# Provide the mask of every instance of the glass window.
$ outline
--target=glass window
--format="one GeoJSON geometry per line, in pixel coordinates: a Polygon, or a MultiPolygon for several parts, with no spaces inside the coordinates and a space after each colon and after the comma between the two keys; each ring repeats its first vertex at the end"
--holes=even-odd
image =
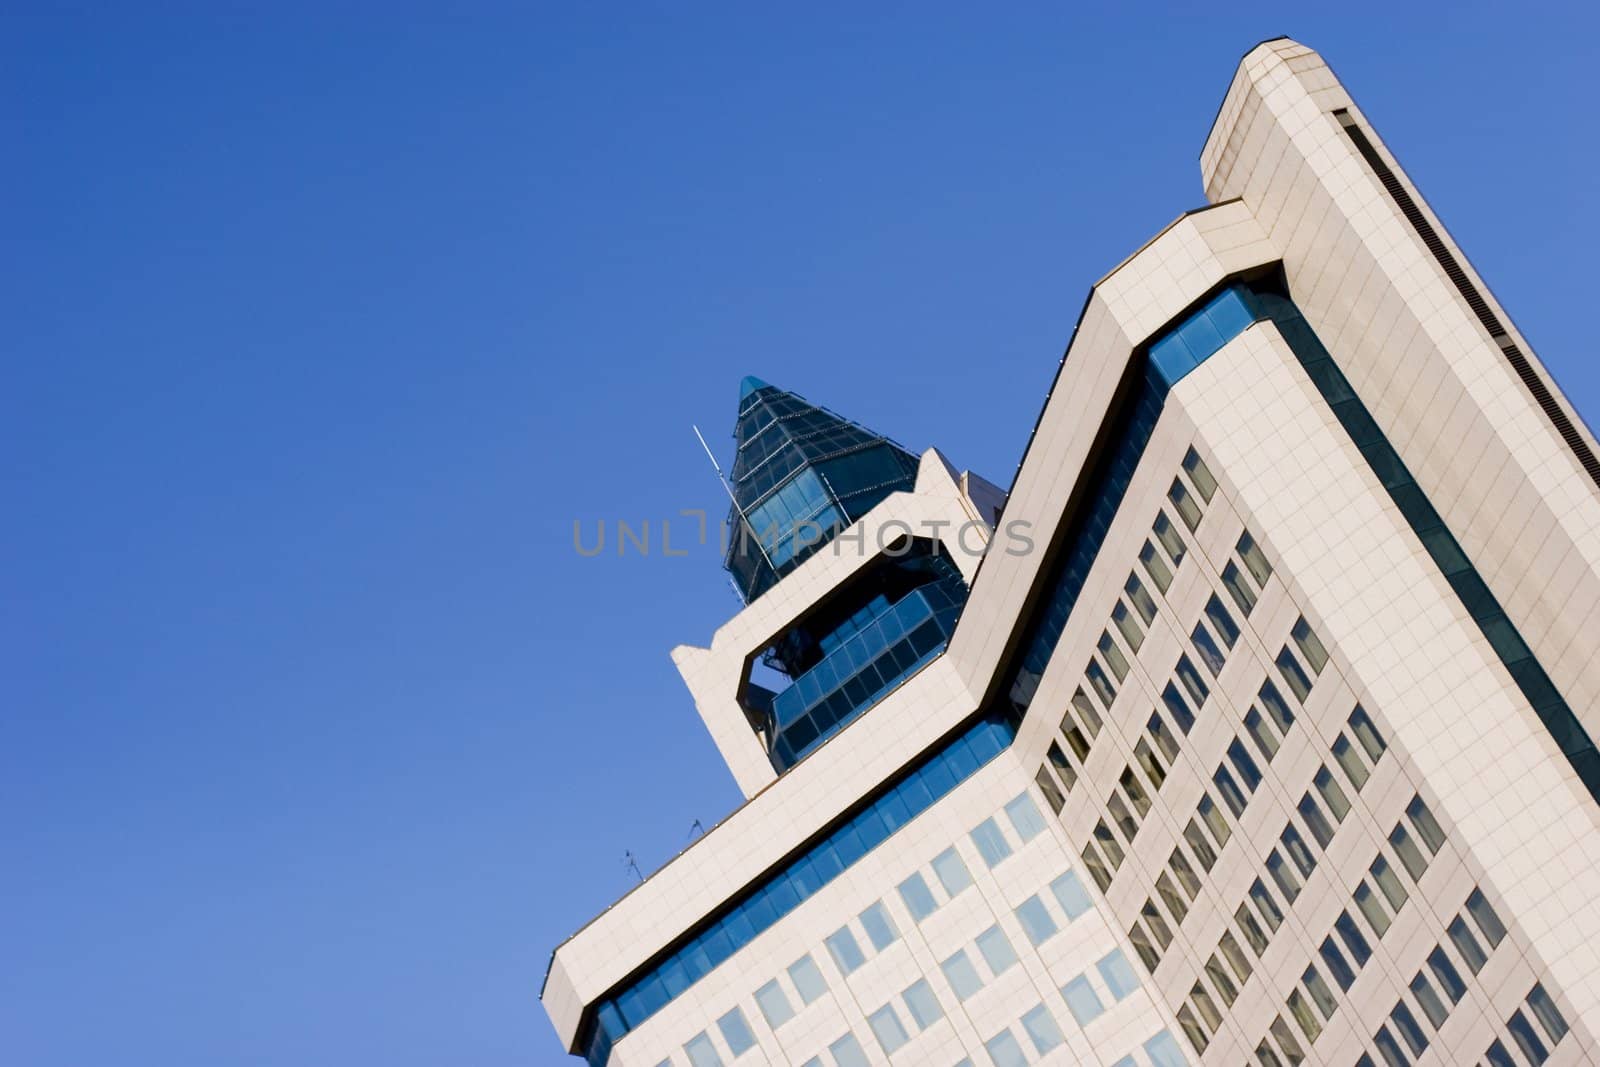
{"type": "Polygon", "coordinates": [[[1314,964],[1309,964],[1302,977],[1302,981],[1312,1000],[1325,1020],[1330,1020],[1337,1009],[1337,1000],[1329,987],[1314,964]]]}
{"type": "Polygon", "coordinates": [[[1421,1056],[1428,1046],[1428,1040],[1413,1014],[1403,1001],[1398,1001],[1390,1014],[1390,1019],[1395,1028],[1415,1055],[1421,1056]]]}
{"type": "Polygon", "coordinates": [[[1358,794],[1370,778],[1370,771],[1342,732],[1332,744],[1331,749],[1337,763],[1350,781],[1358,794]]]}
{"type": "Polygon", "coordinates": [[[987,866],[992,868],[1011,855],[1012,850],[1003,833],[992,817],[986,819],[971,831],[970,837],[987,866]]]}
{"type": "Polygon", "coordinates": [[[1151,625],[1157,613],[1156,603],[1145,589],[1135,573],[1130,573],[1124,588],[1130,602],[1143,620],[1146,625],[1151,625]]]}
{"type": "Polygon", "coordinates": [[[1446,953],[1436,945],[1427,958],[1429,968],[1437,982],[1453,1005],[1459,1003],[1465,994],[1466,988],[1464,981],[1446,953]]]}
{"type": "Polygon", "coordinates": [[[1397,1041],[1387,1026],[1381,1026],[1373,1039],[1375,1044],[1387,1067],[1411,1067],[1410,1062],[1401,1050],[1397,1041]]]}
{"type": "Polygon", "coordinates": [[[820,970],[816,965],[810,955],[804,955],[788,968],[788,975],[794,984],[803,1004],[809,1005],[825,993],[828,987],[820,970]]]}
{"type": "Polygon", "coordinates": [[[1323,939],[1319,949],[1319,954],[1331,975],[1342,990],[1348,992],[1355,979],[1355,973],[1330,936],[1323,939]]]}
{"type": "MultiPolygon", "coordinates": [[[[1089,738],[1094,738],[1101,729],[1102,721],[1094,706],[1080,686],[1074,692],[1071,698],[1071,705],[1081,720],[1089,738]]],[[[1064,718],[1062,726],[1065,731],[1065,720],[1064,718]]]]}
{"type": "Polygon", "coordinates": [[[1123,602],[1119,600],[1114,607],[1112,614],[1113,623],[1133,652],[1137,654],[1142,646],[1144,634],[1138,623],[1123,602]]]}
{"type": "Polygon", "coordinates": [[[1061,780],[1066,791],[1070,792],[1077,780],[1077,774],[1058,744],[1052,741],[1047,750],[1047,754],[1050,765],[1054,768],[1061,780]]]}
{"type": "Polygon", "coordinates": [[[1375,764],[1386,749],[1386,744],[1370,717],[1358,703],[1353,710],[1348,720],[1351,729],[1366,752],[1370,760],[1375,764]]]}
{"type": "Polygon", "coordinates": [[[1380,902],[1378,896],[1364,880],[1356,888],[1354,895],[1356,905],[1377,937],[1381,939],[1391,924],[1391,919],[1380,902]]]}
{"type": "Polygon", "coordinates": [[[1253,793],[1259,786],[1262,776],[1257,766],[1244,747],[1238,740],[1233,739],[1226,750],[1230,761],[1236,770],[1247,791],[1253,793]]]}
{"type": "Polygon", "coordinates": [[[1414,796],[1407,807],[1406,812],[1423,843],[1431,853],[1436,855],[1444,842],[1445,834],[1431,812],[1418,795],[1414,796]]]}
{"type": "Polygon", "coordinates": [[[958,1000],[964,1001],[983,987],[983,982],[976,969],[964,951],[960,950],[941,963],[941,970],[958,1000]]]}
{"type": "Polygon", "coordinates": [[[1126,805],[1119,793],[1112,793],[1108,799],[1107,806],[1112,818],[1127,839],[1131,843],[1137,833],[1139,825],[1126,805]]]}
{"type": "Polygon", "coordinates": [[[1285,1067],[1284,1061],[1278,1056],[1276,1051],[1267,1038],[1263,1038],[1256,1048],[1255,1053],[1259,1067],[1285,1067]]]}
{"type": "Polygon", "coordinates": [[[1163,1029],[1144,1043],[1144,1049],[1153,1067],[1188,1067],[1187,1061],[1170,1032],[1163,1029]]]}
{"type": "Polygon", "coordinates": [[[1275,1017],[1273,1021],[1269,1026],[1269,1032],[1275,1040],[1285,1056],[1288,1063],[1293,1067],[1304,1061],[1304,1053],[1284,1019],[1280,1015],[1275,1017]]]}
{"type": "Polygon", "coordinates": [[[1109,678],[1096,660],[1091,659],[1086,668],[1086,677],[1090,684],[1105,707],[1109,709],[1114,702],[1116,690],[1109,678]]]}
{"type": "Polygon", "coordinates": [[[1034,895],[1021,902],[1015,909],[1016,916],[1030,942],[1037,947],[1058,931],[1057,925],[1038,896],[1034,895]]]}
{"type": "Polygon", "coordinates": [[[1186,690],[1197,706],[1203,705],[1209,694],[1209,689],[1196,668],[1186,655],[1181,655],[1175,667],[1175,672],[1184,685],[1186,690]]]}
{"type": "Polygon", "coordinates": [[[985,1042],[985,1048],[995,1067],[1026,1067],[1027,1060],[1020,1045],[1007,1028],[985,1042]]]}
{"type": "Polygon", "coordinates": [[[1130,767],[1126,767],[1119,777],[1119,782],[1124,792],[1141,818],[1147,815],[1152,805],[1149,796],[1130,767]]]}
{"type": "Polygon", "coordinates": [[[1314,1043],[1322,1031],[1322,1023],[1312,1010],[1309,1002],[1299,989],[1294,989],[1288,995],[1286,1005],[1292,1017],[1309,1043],[1314,1043]]]}
{"type": "Polygon", "coordinates": [[[1034,801],[1027,793],[1022,793],[1006,804],[1004,810],[1008,818],[1021,841],[1026,843],[1045,830],[1046,824],[1034,801]]]}
{"type": "Polygon", "coordinates": [[[1225,846],[1231,835],[1231,827],[1208,793],[1203,795],[1197,805],[1197,812],[1216,840],[1219,850],[1225,846]]]}
{"type": "Polygon", "coordinates": [[[737,1006],[716,1020],[718,1027],[733,1056],[737,1057],[755,1045],[755,1038],[742,1012],[737,1006]]]}
{"type": "Polygon", "coordinates": [[[1066,797],[1050,772],[1047,766],[1042,764],[1035,775],[1035,781],[1051,809],[1058,816],[1064,807],[1066,797]]]}
{"type": "Polygon", "coordinates": [[[1125,680],[1129,670],[1129,664],[1121,649],[1108,632],[1103,632],[1097,646],[1102,658],[1112,671],[1119,683],[1125,680]]]}
{"type": "Polygon", "coordinates": [[[1225,928],[1219,941],[1219,950],[1241,984],[1247,981],[1254,971],[1248,957],[1231,931],[1225,928]]]}
{"type": "Polygon", "coordinates": [[[899,931],[882,902],[878,901],[859,914],[859,918],[871,942],[877,950],[882,951],[899,938],[899,931]]]}
{"type": "Polygon", "coordinates": [[[1217,854],[1195,820],[1191,818],[1186,825],[1183,834],[1185,840],[1195,855],[1196,859],[1205,871],[1210,872],[1216,862],[1217,854]]]}
{"type": "Polygon", "coordinates": [[[1312,686],[1312,681],[1288,647],[1284,647],[1280,651],[1275,661],[1286,683],[1299,701],[1303,704],[1308,697],[1312,686]]]}
{"type": "Polygon", "coordinates": [[[1092,841],[1085,844],[1081,856],[1084,864],[1103,893],[1109,889],[1112,881],[1111,874],[1105,865],[1092,841]]]}
{"type": "Polygon", "coordinates": [[[692,1067],[723,1067],[723,1061],[710,1037],[703,1031],[690,1039],[683,1047],[692,1067]]]}
{"type": "Polygon", "coordinates": [[[1469,896],[1466,903],[1467,910],[1488,942],[1491,949],[1498,947],[1505,936],[1506,929],[1480,889],[1475,887],[1469,896]]]}
{"type": "Polygon", "coordinates": [[[1413,880],[1418,881],[1427,869],[1428,863],[1421,851],[1403,825],[1397,824],[1389,836],[1389,841],[1413,880]]]}
{"type": "Polygon", "coordinates": [[[1021,1019],[1022,1026],[1038,1053],[1044,1055],[1063,1043],[1064,1037],[1054,1018],[1043,1005],[1039,1004],[1025,1013],[1021,1019]]]}
{"type": "Polygon", "coordinates": [[[1477,975],[1487,962],[1487,954],[1461,918],[1457,915],[1446,928],[1452,943],[1473,974],[1477,975]]]}
{"type": "Polygon", "coordinates": [[[837,1067],[870,1067],[870,1063],[855,1036],[848,1032],[829,1046],[829,1053],[837,1067]]]}
{"type": "Polygon", "coordinates": [[[1248,733],[1266,761],[1270,763],[1280,749],[1280,743],[1275,732],[1268,727],[1263,716],[1252,706],[1244,717],[1244,724],[1248,733]]]}
{"type": "Polygon", "coordinates": [[[1518,1008],[1507,1022],[1507,1027],[1513,1039],[1529,1062],[1535,1065],[1542,1065],[1548,1058],[1548,1050],[1535,1032],[1522,1011],[1518,1008]]]}
{"type": "Polygon", "coordinates": [[[1147,724],[1148,732],[1154,740],[1158,749],[1164,754],[1169,762],[1175,762],[1180,751],[1180,747],[1176,737],[1159,715],[1153,712],[1147,724]]]}
{"type": "Polygon", "coordinates": [[[903,903],[915,921],[920,921],[935,911],[938,905],[920,873],[913,873],[896,887],[903,903]]]}
{"type": "Polygon", "coordinates": [[[932,867],[947,895],[953,898],[972,884],[970,873],[953,846],[941,853],[932,860],[932,867]]]}
{"type": "Polygon", "coordinates": [[[1341,911],[1334,924],[1334,928],[1355,962],[1355,967],[1360,970],[1371,957],[1371,947],[1347,911],[1341,911]]]}
{"type": "Polygon", "coordinates": [[[1569,1030],[1568,1024],[1550,996],[1541,983],[1536,983],[1526,998],[1528,1005],[1548,1035],[1552,1044],[1559,1044],[1569,1030]]]}
{"type": "Polygon", "coordinates": [[[905,990],[902,996],[909,1014],[919,1031],[926,1029],[942,1017],[943,1013],[936,996],[926,980],[920,979],[905,990]]]}
{"type": "Polygon", "coordinates": [[[1163,557],[1159,554],[1151,543],[1147,539],[1139,553],[1139,560],[1160,592],[1167,593],[1172,581],[1172,573],[1163,557]]]}
{"type": "Polygon", "coordinates": [[[1265,921],[1269,930],[1274,934],[1284,920],[1283,913],[1261,880],[1256,877],[1248,891],[1248,895],[1265,921]]]}
{"type": "Polygon", "coordinates": [[[1213,953],[1204,964],[1204,971],[1226,1006],[1231,1008],[1238,995],[1237,986],[1217,955],[1213,953]]]}
{"type": "Polygon", "coordinates": [[[755,996],[758,1006],[769,1026],[775,1030],[794,1015],[793,1008],[779,983],[774,978],[756,991],[755,996]]]}
{"type": "Polygon", "coordinates": [[[1241,903],[1235,914],[1235,919],[1247,943],[1258,958],[1266,951],[1269,943],[1268,936],[1246,904],[1241,903]]]}
{"type": "Polygon", "coordinates": [[[1302,875],[1309,877],[1316,865],[1316,857],[1306,844],[1296,828],[1291,823],[1286,825],[1280,836],[1280,843],[1286,853],[1302,875]]]}
{"type": "Polygon", "coordinates": [[[867,1017],[869,1025],[884,1052],[891,1055],[908,1041],[909,1036],[894,1010],[892,1005],[885,1005],[867,1017]]]}
{"type": "Polygon", "coordinates": [[[1260,548],[1247,529],[1241,535],[1236,546],[1238,553],[1259,586],[1264,586],[1273,571],[1260,548]]]}
{"type": "Polygon", "coordinates": [[[1219,766],[1213,776],[1213,780],[1224,802],[1236,818],[1242,817],[1247,804],[1247,798],[1225,766],[1219,766]]]}
{"type": "Polygon", "coordinates": [[[1258,699],[1269,720],[1276,726],[1280,734],[1287,735],[1295,720],[1294,713],[1270,679],[1264,679],[1258,691],[1258,699]]]}
{"type": "Polygon", "coordinates": [[[842,974],[848,975],[865,963],[865,957],[848,927],[843,927],[825,939],[825,944],[837,967],[842,974]]]}
{"type": "MultiPolygon", "coordinates": [[[[1174,478],[1168,492],[1168,497],[1190,532],[1195,530],[1202,516],[1200,508],[1180,479],[1174,478]]],[[[1165,514],[1160,514],[1157,520],[1159,534],[1159,525],[1165,521],[1165,514]]]]}
{"type": "Polygon", "coordinates": [[[1334,828],[1320,808],[1308,793],[1303,795],[1297,807],[1302,819],[1321,848],[1325,850],[1334,837],[1334,828]]]}
{"type": "Polygon", "coordinates": [[[1449,1012],[1443,1001],[1424,973],[1418,972],[1409,984],[1413,996],[1434,1029],[1438,1030],[1448,1017],[1449,1012]]]}
{"type": "Polygon", "coordinates": [[[1522,1067],[1510,1055],[1501,1041],[1497,1039],[1492,1041],[1485,1055],[1486,1063],[1491,1067],[1522,1067]]]}
{"type": "Polygon", "coordinates": [[[1118,842],[1103,819],[1097,821],[1094,830],[1095,841],[1103,852],[1110,867],[1113,871],[1119,868],[1123,861],[1125,854],[1118,842]]]}
{"type": "Polygon", "coordinates": [[[1177,891],[1169,875],[1164,870],[1156,879],[1156,888],[1160,896],[1173,916],[1176,924],[1181,925],[1188,913],[1188,903],[1177,891]]]}
{"type": "Polygon", "coordinates": [[[1221,576],[1224,586],[1241,612],[1248,617],[1251,613],[1257,601],[1257,596],[1237,566],[1231,561],[1224,566],[1221,576]]]}
{"type": "Polygon", "coordinates": [[[1225,663],[1225,656],[1203,624],[1196,623],[1191,635],[1195,647],[1203,662],[1213,677],[1217,677],[1225,663]]]}
{"type": "Polygon", "coordinates": [[[1092,902],[1078,877],[1074,871],[1069,870],[1051,883],[1051,890],[1069,921],[1074,920],[1092,908],[1092,902]]]}
{"type": "Polygon", "coordinates": [[[1148,933],[1139,921],[1135,920],[1128,932],[1128,937],[1147,972],[1153,974],[1159,965],[1161,957],[1148,933]]]}
{"type": "Polygon", "coordinates": [[[1175,847],[1169,857],[1169,865],[1176,879],[1191,901],[1199,895],[1201,885],[1201,880],[1180,849],[1175,847]]]}
{"type": "Polygon", "coordinates": [[[1292,905],[1301,891],[1301,883],[1278,849],[1274,848],[1267,857],[1266,866],[1269,874],[1287,902],[1292,905]]]}
{"type": "Polygon", "coordinates": [[[1115,949],[1098,961],[1096,966],[1114,1001],[1121,1001],[1138,988],[1138,980],[1124,954],[1119,949],[1115,949]]]}
{"type": "Polygon", "coordinates": [[[1225,646],[1230,649],[1235,645],[1240,635],[1240,630],[1223,604],[1216,595],[1212,594],[1209,598],[1205,607],[1205,614],[1225,646]]]}
{"type": "Polygon", "coordinates": [[[1061,988],[1061,993],[1071,1013],[1080,1026],[1090,1023],[1104,1012],[1104,1007],[1099,997],[1085,976],[1081,975],[1074,978],[1061,988]]]}
{"type": "Polygon", "coordinates": [[[1189,999],[1210,1034],[1214,1034],[1221,1022],[1221,1014],[1209,992],[1198,980],[1191,989],[1189,999]]]}
{"type": "Polygon", "coordinates": [[[1163,951],[1170,946],[1173,939],[1173,935],[1166,921],[1152,900],[1147,897],[1141,910],[1141,915],[1154,936],[1159,946],[1163,951]]]}
{"type": "Polygon", "coordinates": [[[1314,786],[1336,822],[1342,822],[1350,808],[1350,802],[1343,789],[1326,766],[1321,766],[1314,777],[1314,786]]]}
{"type": "Polygon", "coordinates": [[[1192,446],[1186,453],[1182,463],[1183,469],[1188,473],[1195,488],[1206,503],[1210,502],[1218,486],[1208,467],[1192,446]]]}
{"type": "Polygon", "coordinates": [[[1209,1043],[1209,1035],[1199,1023],[1189,1003],[1183,1003],[1176,1012],[1176,1016],[1185,1035],[1198,1055],[1203,1055],[1209,1043]]]}
{"type": "Polygon", "coordinates": [[[1018,961],[1010,942],[998,926],[994,925],[978,935],[976,939],[977,946],[991,973],[997,977],[1018,961]]]}
{"type": "Polygon", "coordinates": [[[1403,884],[1380,852],[1368,870],[1389,904],[1391,909],[1397,912],[1406,901],[1408,896],[1403,884]]]}
{"type": "Polygon", "coordinates": [[[1328,655],[1321,641],[1303,617],[1299,617],[1290,632],[1292,637],[1302,655],[1311,668],[1312,674],[1320,674],[1328,659],[1328,655]]]}

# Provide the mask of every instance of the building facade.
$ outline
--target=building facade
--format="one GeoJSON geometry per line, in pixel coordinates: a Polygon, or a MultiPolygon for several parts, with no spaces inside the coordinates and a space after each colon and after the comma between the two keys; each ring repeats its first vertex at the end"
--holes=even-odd
{"type": "Polygon", "coordinates": [[[703,646],[673,656],[746,801],[717,827],[556,949],[540,996],[563,1045],[596,1066],[1103,1065],[1600,1064],[1600,448],[1343,87],[1315,51],[1282,38],[1243,58],[1200,156],[1208,207],[1181,216],[1093,287],[1008,494],[755,379],[741,389],[729,569],[748,604],[703,646]]]}

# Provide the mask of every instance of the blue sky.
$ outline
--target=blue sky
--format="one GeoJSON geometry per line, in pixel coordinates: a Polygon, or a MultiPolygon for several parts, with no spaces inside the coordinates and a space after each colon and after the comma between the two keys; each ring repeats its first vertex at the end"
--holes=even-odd
{"type": "Polygon", "coordinates": [[[1327,56],[1580,409],[1600,417],[1592,326],[1595,173],[1596,26],[1573,6],[1453,4],[1447,19],[1389,4],[1303,15],[1241,3],[1203,15],[1157,8],[678,5],[468,5],[448,13],[383,5],[74,5],[59,12],[8,6],[0,39],[3,221],[0,600],[0,1058],[17,1065],[564,1064],[535,996],[551,947],[630,886],[625,850],[652,869],[737,800],[667,656],[673,644],[703,641],[737,606],[713,555],[577,558],[572,522],[655,520],[723,500],[689,427],[697,422],[726,457],[740,376],[751,372],[1002,482],[1008,481],[1090,283],[1201,195],[1196,156],[1238,57],[1259,39],[1287,32],[1327,56]]]}

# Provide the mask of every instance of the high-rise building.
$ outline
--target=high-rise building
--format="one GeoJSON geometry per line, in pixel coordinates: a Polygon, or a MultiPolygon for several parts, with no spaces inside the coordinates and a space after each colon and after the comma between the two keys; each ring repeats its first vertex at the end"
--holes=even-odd
{"type": "Polygon", "coordinates": [[[1259,45],[1240,64],[1200,156],[1209,206],[1184,214],[1094,285],[1008,493],[754,379],[741,389],[728,568],[747,605],[703,646],[676,649],[675,660],[746,801],[711,831],[556,949],[541,997],[563,1045],[598,1067],[1098,1064],[1104,1067],[1599,1063],[1600,1050],[1600,448],[1361,111],[1316,52],[1282,38],[1259,45]]]}

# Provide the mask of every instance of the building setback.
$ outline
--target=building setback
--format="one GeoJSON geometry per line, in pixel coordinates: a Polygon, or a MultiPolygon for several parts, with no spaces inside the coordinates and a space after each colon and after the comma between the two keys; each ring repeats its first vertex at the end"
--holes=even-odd
{"type": "Polygon", "coordinates": [[[754,378],[741,387],[729,569],[747,605],[702,647],[679,647],[673,657],[746,801],[711,831],[556,949],[540,996],[564,1047],[599,1067],[1098,1064],[1104,1067],[1600,1063],[1600,464],[1595,441],[1324,60],[1304,45],[1278,38],[1242,60],[1200,156],[1208,206],[1181,216],[1093,287],[1008,494],[754,378]]]}

